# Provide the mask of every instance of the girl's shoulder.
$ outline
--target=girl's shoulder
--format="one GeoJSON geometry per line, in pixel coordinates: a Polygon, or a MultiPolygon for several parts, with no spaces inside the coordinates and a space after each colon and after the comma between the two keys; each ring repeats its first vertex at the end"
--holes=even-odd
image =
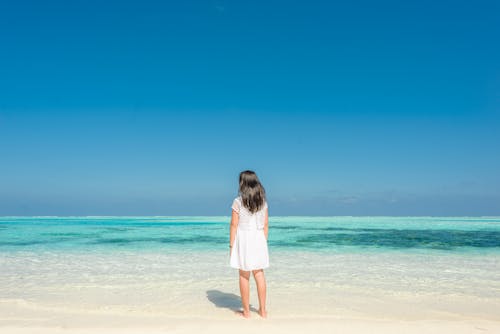
{"type": "MultiPolygon", "coordinates": [[[[235,211],[239,212],[241,210],[239,209],[244,209],[249,212],[251,212],[242,204],[242,200],[241,195],[236,197],[235,197],[233,201],[232,208],[236,210],[235,211]]],[[[258,212],[262,212],[269,207],[266,200],[264,200],[264,202],[261,208],[258,212]]]]}
{"type": "Polygon", "coordinates": [[[239,212],[241,207],[242,207],[241,196],[239,196],[234,199],[231,208],[237,212],[239,212]]]}
{"type": "Polygon", "coordinates": [[[242,200],[241,196],[238,196],[234,198],[233,202],[236,202],[241,205],[242,201],[242,200]]]}

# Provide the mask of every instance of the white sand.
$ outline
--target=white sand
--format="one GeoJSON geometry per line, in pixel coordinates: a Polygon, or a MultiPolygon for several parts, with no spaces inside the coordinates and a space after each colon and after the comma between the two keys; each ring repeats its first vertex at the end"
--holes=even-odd
{"type": "Polygon", "coordinates": [[[104,325],[102,319],[83,324],[67,322],[58,326],[0,327],[1,332],[5,334],[26,333],[52,334],[63,333],[108,333],[192,333],[253,333],[259,332],[270,333],[309,333],[313,332],[340,333],[374,333],[395,334],[414,333],[418,334],[447,333],[459,334],[464,333],[500,333],[500,323],[482,320],[459,320],[455,321],[439,320],[400,321],[352,319],[270,319],[266,320],[254,319],[248,320],[242,319],[228,320],[184,319],[166,319],[156,319],[154,326],[150,321],[130,323],[118,323],[118,319],[111,319],[104,325]]]}
{"type": "MultiPolygon", "coordinates": [[[[271,294],[275,299],[269,303],[269,319],[261,319],[253,310],[251,319],[245,319],[235,314],[233,310],[238,308],[233,298],[225,299],[225,295],[234,296],[233,292],[226,294],[221,292],[219,297],[212,296],[214,303],[208,302],[193,303],[188,313],[189,305],[183,304],[177,312],[174,307],[162,310],[143,307],[134,307],[132,304],[135,294],[131,293],[131,299],[128,308],[123,305],[113,306],[112,300],[93,309],[66,303],[67,307],[44,305],[13,299],[0,301],[0,333],[38,333],[42,334],[73,333],[213,333],[255,333],[259,331],[274,333],[307,333],[313,331],[332,333],[423,333],[427,334],[438,333],[500,333],[500,321],[498,317],[498,303],[493,301],[471,299],[469,303],[464,297],[452,299],[414,298],[388,296],[384,298],[343,292],[334,296],[311,293],[308,298],[299,295],[292,299],[283,295],[280,301],[278,292],[271,294]],[[326,300],[330,300],[331,310],[321,309],[326,300]]],[[[253,309],[257,306],[254,287],[251,298],[253,309]]]]}
{"type": "MultiPolygon", "coordinates": [[[[100,254],[84,254],[67,257],[56,254],[2,256],[0,266],[0,333],[201,333],[254,333],[258,331],[277,333],[309,333],[313,331],[332,333],[454,333],[500,333],[500,297],[499,262],[497,256],[462,257],[458,256],[435,257],[414,255],[381,254],[373,255],[359,254],[333,255],[327,258],[312,254],[302,254],[299,267],[290,256],[275,254],[275,266],[267,271],[269,320],[262,320],[254,311],[250,320],[235,316],[234,311],[240,307],[236,272],[219,264],[222,254],[171,255],[151,254],[124,254],[120,256],[100,254]],[[303,263],[309,263],[305,271],[303,263]]],[[[252,280],[251,293],[251,304],[254,309],[258,306],[255,286],[252,280]]]]}

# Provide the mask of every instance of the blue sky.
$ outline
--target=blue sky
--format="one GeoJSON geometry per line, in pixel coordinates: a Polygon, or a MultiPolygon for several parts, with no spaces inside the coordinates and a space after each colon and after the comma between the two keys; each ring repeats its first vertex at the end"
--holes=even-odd
{"type": "Polygon", "coordinates": [[[236,195],[238,173],[246,168],[256,170],[266,187],[271,215],[500,215],[500,22],[500,5],[495,1],[352,1],[340,4],[324,1],[74,1],[0,1],[0,215],[229,215],[232,198],[236,195]]]}

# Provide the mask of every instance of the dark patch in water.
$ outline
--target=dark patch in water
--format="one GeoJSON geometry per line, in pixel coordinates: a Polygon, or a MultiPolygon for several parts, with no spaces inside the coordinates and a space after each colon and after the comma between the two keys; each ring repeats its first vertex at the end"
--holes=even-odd
{"type": "MultiPolygon", "coordinates": [[[[111,225],[110,229],[119,228],[139,227],[144,228],[153,227],[177,227],[198,226],[218,225],[222,223],[216,222],[154,222],[146,221],[142,222],[134,221],[125,221],[117,223],[117,221],[109,222],[95,222],[93,221],[84,225],[89,226],[102,226],[111,225]],[[116,225],[120,225],[117,228],[116,225]]],[[[76,225],[81,225],[80,223],[76,225]]]]}
{"type": "Polygon", "coordinates": [[[308,235],[297,239],[297,243],[305,246],[320,247],[331,247],[327,244],[354,246],[367,246],[397,248],[420,248],[443,249],[452,249],[458,247],[478,247],[483,248],[500,247],[500,232],[494,231],[467,231],[445,230],[409,230],[387,229],[374,229],[369,233],[364,232],[358,233],[329,233],[308,235]]]}
{"type": "MultiPolygon", "coordinates": [[[[49,233],[40,233],[40,235],[49,236],[66,236],[70,237],[74,236],[78,237],[82,237],[90,236],[85,234],[80,233],[68,232],[51,232],[49,233]]],[[[95,235],[92,235],[92,237],[95,237],[95,235]]]]}
{"type": "Polygon", "coordinates": [[[0,241],[0,246],[30,246],[34,245],[53,244],[63,242],[69,240],[66,238],[54,238],[56,239],[44,240],[30,240],[10,241],[0,241]]]}
{"type": "Polygon", "coordinates": [[[311,230],[331,231],[347,231],[366,232],[376,232],[381,230],[382,229],[372,228],[352,228],[334,227],[329,227],[325,228],[311,228],[311,230]]]}
{"type": "Polygon", "coordinates": [[[128,231],[135,230],[134,228],[126,227],[107,227],[102,229],[105,232],[124,232],[128,231]]]}
{"type": "Polygon", "coordinates": [[[274,230],[278,229],[278,230],[282,229],[283,230],[293,230],[300,229],[303,227],[297,226],[292,226],[288,225],[284,226],[276,225],[278,226],[271,226],[270,228],[274,230]]]}
{"type": "Polygon", "coordinates": [[[197,236],[193,237],[163,237],[157,238],[153,237],[137,238],[111,238],[99,239],[88,243],[91,244],[126,244],[146,242],[160,243],[171,244],[197,244],[202,243],[219,244],[223,242],[227,242],[227,238],[206,236],[197,236]]]}

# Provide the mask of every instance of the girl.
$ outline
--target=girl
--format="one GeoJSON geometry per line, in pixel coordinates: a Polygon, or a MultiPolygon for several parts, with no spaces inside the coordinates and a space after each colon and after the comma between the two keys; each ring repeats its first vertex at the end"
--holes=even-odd
{"type": "Polygon", "coordinates": [[[243,309],[240,314],[246,318],[250,318],[249,299],[249,285],[250,271],[252,271],[257,286],[259,305],[259,315],[264,318],[267,318],[266,303],[266,283],[263,269],[269,267],[269,259],[267,243],[268,233],[268,208],[265,196],[265,191],[255,172],[247,170],[240,173],[239,178],[239,196],[234,199],[232,206],[232,217],[230,227],[230,266],[239,270],[239,284],[243,309]]]}

